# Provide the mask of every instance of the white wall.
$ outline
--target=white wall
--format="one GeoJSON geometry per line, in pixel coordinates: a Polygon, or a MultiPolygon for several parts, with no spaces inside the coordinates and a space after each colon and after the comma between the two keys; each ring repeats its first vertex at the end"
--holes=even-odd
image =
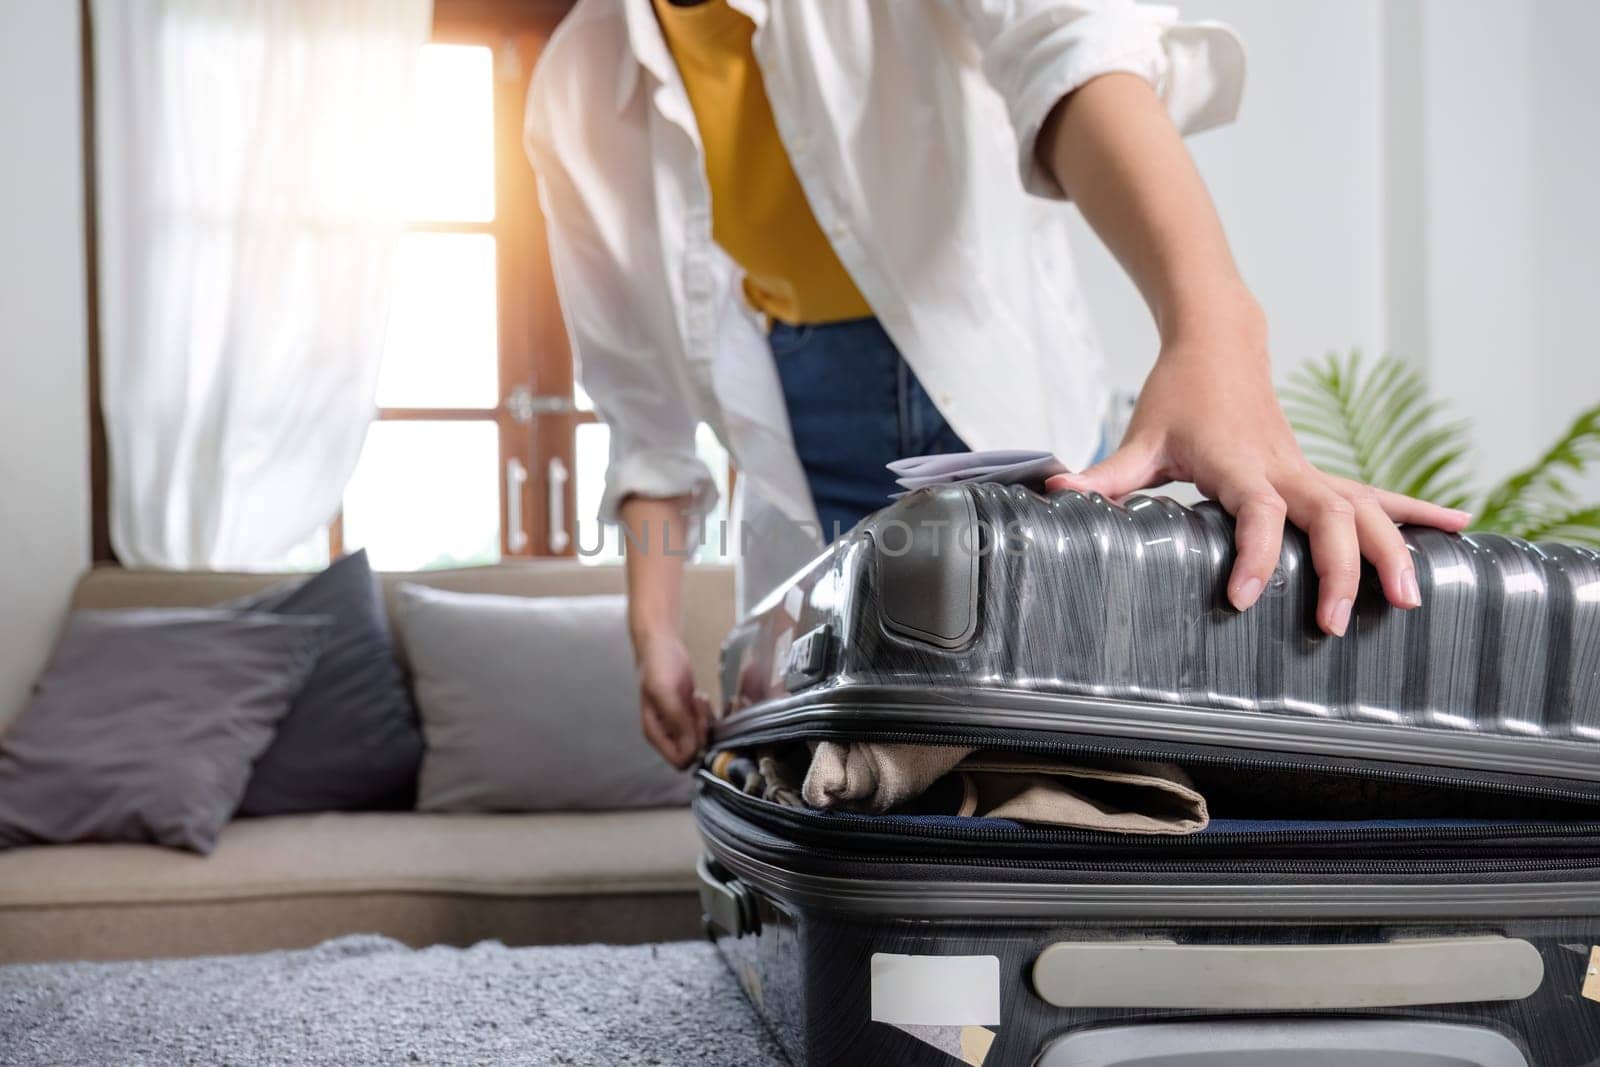
{"type": "MultiPolygon", "coordinates": [[[[1249,74],[1238,122],[1191,138],[1189,145],[1217,203],[1244,276],[1268,312],[1275,365],[1281,375],[1302,360],[1355,346],[1374,351],[1384,346],[1383,255],[1382,228],[1373,221],[1383,212],[1382,157],[1377,145],[1382,132],[1381,15],[1379,0],[1183,0],[1179,7],[1185,19],[1218,19],[1231,25],[1245,42],[1249,74]]],[[[1081,225],[1076,249],[1082,278],[1117,386],[1136,390],[1156,355],[1156,337],[1141,299],[1091,232],[1081,225]]]]}
{"type": "Polygon", "coordinates": [[[73,582],[89,560],[86,310],[81,142],[79,19],[77,3],[0,0],[0,139],[6,163],[0,170],[0,720],[20,705],[48,653],[73,582]]]}
{"type": "MultiPolygon", "coordinates": [[[[1425,270],[1426,362],[1435,386],[1475,422],[1484,476],[1497,478],[1533,459],[1581,408],[1600,402],[1600,345],[1594,305],[1600,294],[1600,111],[1596,110],[1591,46],[1600,36],[1600,6],[1587,0],[1554,0],[1508,5],[1480,0],[1421,0],[1422,178],[1427,232],[1425,270]]],[[[1589,485],[1600,500],[1599,476],[1589,485]]]]}
{"type": "MultiPolygon", "coordinates": [[[[1191,148],[1219,206],[1243,273],[1268,312],[1277,375],[1331,350],[1394,351],[1426,370],[1437,392],[1474,421],[1480,477],[1485,482],[1531,460],[1582,407],[1600,401],[1600,353],[1593,307],[1600,294],[1600,111],[1593,106],[1592,42],[1600,38],[1600,5],[1588,0],[1543,0],[1519,5],[1473,0],[1180,0],[1183,17],[1226,20],[1246,42],[1249,78],[1238,123],[1191,139],[1191,148]]],[[[1118,386],[1136,390],[1156,352],[1156,338],[1141,300],[1087,228],[1080,226],[1077,249],[1082,276],[1118,386]]]]}

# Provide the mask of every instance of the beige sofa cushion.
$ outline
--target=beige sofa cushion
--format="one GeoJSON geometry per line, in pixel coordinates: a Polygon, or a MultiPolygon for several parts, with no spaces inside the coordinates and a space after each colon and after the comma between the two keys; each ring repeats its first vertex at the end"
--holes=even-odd
{"type": "Polygon", "coordinates": [[[0,852],[0,963],[58,959],[114,959],[247,952],[305,946],[350,932],[376,932],[414,945],[467,944],[490,937],[510,944],[681,939],[700,932],[694,863],[701,847],[687,808],[649,811],[523,815],[331,814],[241,820],[229,826],[211,857],[140,845],[38,846],[0,852]]]}
{"type": "Polygon", "coordinates": [[[528,896],[692,890],[700,844],[687,808],[625,812],[469,815],[402,813],[337,813],[238,820],[226,829],[210,857],[149,845],[32,846],[0,851],[0,908],[77,905],[113,902],[171,903],[314,893],[437,892],[528,896]]]}

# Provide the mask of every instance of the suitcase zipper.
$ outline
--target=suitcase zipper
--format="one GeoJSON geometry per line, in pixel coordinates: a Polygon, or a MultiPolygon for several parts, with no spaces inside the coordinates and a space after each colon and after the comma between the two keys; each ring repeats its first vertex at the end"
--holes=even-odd
{"type": "Polygon", "coordinates": [[[744,827],[726,825],[729,819],[719,799],[702,796],[694,802],[703,827],[720,837],[730,837],[744,846],[755,845],[762,860],[775,856],[798,857],[805,863],[834,862],[878,870],[904,865],[956,867],[972,870],[1004,869],[1119,874],[1162,874],[1422,876],[1513,874],[1558,871],[1585,872],[1600,869],[1600,856],[1579,857],[1458,860],[1407,859],[1383,860],[1330,858],[1318,861],[1265,858],[1210,860],[1166,857],[1159,861],[1090,858],[1076,859],[955,856],[911,851],[875,854],[869,859],[853,851],[798,844],[754,824],[754,836],[744,827]]]}
{"type": "MultiPolygon", "coordinates": [[[[741,793],[730,784],[704,771],[701,779],[717,790],[722,803],[748,813],[754,822],[777,825],[806,836],[832,840],[838,834],[853,842],[867,840],[895,845],[910,839],[1023,846],[1086,846],[1091,850],[1125,853],[1158,850],[1162,852],[1262,847],[1303,849],[1310,846],[1449,845],[1504,843],[1518,851],[1545,853],[1569,840],[1600,857],[1600,823],[1508,823],[1495,826],[1396,827],[1281,831],[1238,831],[1181,835],[1131,835],[1064,828],[994,827],[975,820],[971,828],[917,823],[903,816],[839,812],[821,813],[793,809],[741,793]],[[1538,827],[1536,835],[1509,838],[1508,829],[1538,827]],[[843,825],[826,826],[823,820],[843,825]]],[[[1411,847],[1407,854],[1418,855],[1418,848],[1411,847]]]]}
{"type": "Polygon", "coordinates": [[[1162,760],[1177,763],[1199,763],[1243,769],[1339,775],[1420,785],[1441,786],[1488,793],[1538,797],[1600,806],[1600,798],[1594,791],[1567,789],[1541,782],[1489,781],[1471,777],[1469,771],[1456,774],[1409,771],[1396,767],[1374,767],[1366,763],[1357,768],[1341,768],[1338,764],[1225,755],[1176,747],[1134,747],[1111,744],[1057,741],[1023,737],[1005,731],[953,733],[864,728],[847,731],[796,727],[775,729],[770,734],[757,731],[714,745],[711,751],[801,740],[870,740],[896,743],[933,744],[1012,751],[1044,752],[1054,755],[1088,755],[1141,760],[1162,760]]]}

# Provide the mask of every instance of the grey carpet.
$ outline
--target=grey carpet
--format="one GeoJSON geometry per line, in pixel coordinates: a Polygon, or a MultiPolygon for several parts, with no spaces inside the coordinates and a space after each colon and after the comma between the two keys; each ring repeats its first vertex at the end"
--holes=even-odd
{"type": "Polygon", "coordinates": [[[178,960],[0,966],[0,1062],[17,1065],[270,1064],[342,1065],[399,1064],[716,1065],[771,1065],[785,1062],[711,944],[507,948],[497,943],[413,950],[384,937],[346,937],[303,951],[178,960]]]}

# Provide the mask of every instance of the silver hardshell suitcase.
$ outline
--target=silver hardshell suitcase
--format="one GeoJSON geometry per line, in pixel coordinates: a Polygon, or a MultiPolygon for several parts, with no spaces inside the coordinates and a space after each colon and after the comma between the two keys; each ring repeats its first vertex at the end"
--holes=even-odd
{"type": "Polygon", "coordinates": [[[939,816],[821,812],[764,801],[703,770],[694,809],[708,850],[700,873],[708,927],[756,1006],[797,1064],[1038,1064],[1042,1067],[1574,1067],[1600,1062],[1600,555],[1586,549],[1407,528],[1425,606],[1409,613],[1389,608],[1367,580],[1345,639],[1323,637],[1313,623],[1315,585],[1303,537],[1290,530],[1275,579],[1256,606],[1241,615],[1225,602],[1233,526],[1221,509],[1139,497],[1123,506],[1069,492],[1045,497],[1020,486],[977,485],[921,490],[869,518],[766,600],[731,633],[723,651],[723,704],[712,752],[834,739],[940,743],[1081,759],[1152,757],[1184,766],[1211,802],[1213,823],[1194,836],[1151,838],[939,816]]]}

